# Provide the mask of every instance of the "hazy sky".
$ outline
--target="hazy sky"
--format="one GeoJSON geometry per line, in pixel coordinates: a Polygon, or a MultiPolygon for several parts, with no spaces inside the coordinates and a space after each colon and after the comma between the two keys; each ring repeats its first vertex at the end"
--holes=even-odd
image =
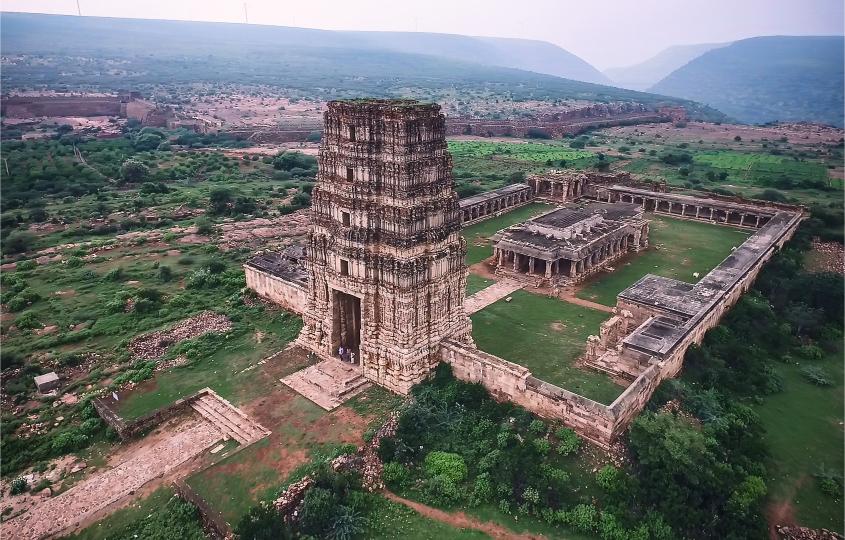
{"type": "MultiPolygon", "coordinates": [[[[538,39],[554,43],[585,59],[600,69],[637,63],[672,45],[728,41],[760,35],[812,35],[843,34],[843,0],[417,0],[413,2],[402,0],[160,0],[78,0],[83,15],[233,22],[244,22],[244,2],[250,23],[329,29],[419,31],[538,39]]],[[[77,14],[77,0],[2,0],[2,10],[50,13],[77,14]]]]}

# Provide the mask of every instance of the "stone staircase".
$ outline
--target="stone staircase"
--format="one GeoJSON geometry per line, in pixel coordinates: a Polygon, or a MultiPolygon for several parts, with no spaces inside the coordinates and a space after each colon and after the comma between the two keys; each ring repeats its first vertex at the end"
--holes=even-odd
{"type": "Polygon", "coordinates": [[[240,410],[211,390],[202,393],[191,403],[191,407],[204,418],[216,427],[225,437],[234,439],[243,446],[250,444],[268,435],[271,432],[253,420],[240,410]]]}
{"type": "Polygon", "coordinates": [[[343,362],[338,359],[329,359],[305,368],[280,380],[283,383],[326,410],[332,410],[350,398],[369,388],[371,384],[367,379],[363,377],[360,365],[355,365],[343,362]]]}

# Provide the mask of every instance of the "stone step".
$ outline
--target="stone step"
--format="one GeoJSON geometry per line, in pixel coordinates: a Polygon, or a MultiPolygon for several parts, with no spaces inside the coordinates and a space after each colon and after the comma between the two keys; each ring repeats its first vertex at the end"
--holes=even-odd
{"type": "Polygon", "coordinates": [[[237,424],[240,431],[248,436],[250,442],[257,440],[269,433],[263,427],[255,422],[239,409],[231,405],[228,401],[224,400],[218,396],[213,397],[208,396],[205,402],[211,405],[218,412],[237,424]]]}
{"type": "Polygon", "coordinates": [[[221,428],[240,443],[245,444],[252,442],[260,438],[265,434],[264,430],[253,422],[241,412],[212,396],[203,396],[191,404],[195,410],[221,428]]]}
{"type": "Polygon", "coordinates": [[[191,404],[192,408],[218,428],[226,435],[234,439],[239,443],[243,445],[249,441],[250,437],[239,429],[238,425],[215,410],[206,403],[199,399],[191,404]]]}

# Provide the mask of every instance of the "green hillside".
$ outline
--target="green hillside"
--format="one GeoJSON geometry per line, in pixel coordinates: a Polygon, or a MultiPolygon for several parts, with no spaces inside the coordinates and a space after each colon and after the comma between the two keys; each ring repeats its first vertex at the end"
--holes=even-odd
{"type": "MultiPolygon", "coordinates": [[[[285,88],[312,97],[325,99],[364,96],[411,96],[435,99],[444,95],[504,96],[515,99],[617,101],[634,101],[651,105],[666,104],[684,105],[696,116],[719,119],[722,115],[698,104],[678,99],[577,81],[534,72],[467,62],[428,54],[419,54],[383,49],[365,34],[240,24],[124,19],[5,13],[0,16],[0,40],[5,55],[23,55],[5,64],[1,74],[4,90],[20,88],[55,88],[110,90],[131,88],[149,92],[163,85],[183,85],[196,83],[262,85],[285,88]]],[[[439,35],[448,41],[456,36],[439,35]]]]}
{"type": "Polygon", "coordinates": [[[839,126],[843,126],[843,46],[845,39],[841,36],[801,36],[795,37],[774,36],[746,39],[725,47],[709,51],[675,71],[652,87],[649,91],[700,101],[720,110],[729,116],[748,123],[764,123],[774,121],[811,121],[839,126]]]}

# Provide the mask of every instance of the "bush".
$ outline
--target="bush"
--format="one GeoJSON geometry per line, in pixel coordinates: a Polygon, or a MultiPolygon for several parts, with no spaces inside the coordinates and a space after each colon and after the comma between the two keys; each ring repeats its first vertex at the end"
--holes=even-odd
{"type": "Polygon", "coordinates": [[[27,231],[12,231],[2,243],[2,252],[5,254],[14,254],[27,252],[31,249],[36,241],[35,235],[27,231]]]}
{"type": "Polygon", "coordinates": [[[73,431],[65,431],[54,436],[51,443],[52,452],[56,455],[63,455],[74,450],[81,448],[86,444],[88,437],[84,434],[73,431]]]}
{"type": "Polygon", "coordinates": [[[385,482],[390,488],[399,488],[404,487],[409,479],[409,472],[407,468],[401,464],[396,462],[389,462],[384,465],[382,476],[385,482]]]}
{"type": "Polygon", "coordinates": [[[169,266],[161,265],[158,269],[158,279],[163,282],[168,282],[172,280],[173,274],[172,270],[169,266]]]}
{"type": "Polygon", "coordinates": [[[544,422],[540,419],[536,419],[531,421],[528,428],[531,433],[537,436],[545,435],[546,431],[546,426],[544,422]]]}
{"type": "Polygon", "coordinates": [[[802,367],[800,371],[801,375],[813,384],[820,386],[829,386],[833,384],[832,380],[826,371],[818,365],[807,365],[802,367]]]}
{"type": "Polygon", "coordinates": [[[108,281],[113,281],[115,282],[121,280],[123,276],[123,272],[121,268],[117,267],[118,268],[114,268],[105,274],[104,279],[108,281]]]}
{"type": "Polygon", "coordinates": [[[621,485],[622,479],[622,474],[618,469],[613,466],[608,464],[597,471],[596,478],[597,483],[601,488],[610,493],[618,491],[621,485]]]}
{"type": "Polygon", "coordinates": [[[565,456],[572,454],[578,451],[581,445],[581,439],[572,429],[563,427],[557,430],[555,434],[558,439],[559,443],[557,450],[558,453],[565,456]]]}
{"type": "Polygon", "coordinates": [[[10,495],[16,495],[21,494],[27,491],[29,487],[28,482],[25,477],[18,477],[11,481],[10,486],[10,495]]]}
{"type": "Polygon", "coordinates": [[[31,329],[37,328],[41,326],[41,324],[33,312],[29,311],[23,313],[15,319],[15,325],[20,329],[26,330],[31,329]]]}
{"type": "Polygon", "coordinates": [[[20,261],[16,263],[16,270],[21,272],[28,271],[32,270],[36,268],[37,264],[35,260],[29,259],[31,260],[26,260],[20,261]]]}
{"type": "Polygon", "coordinates": [[[203,216],[196,219],[194,223],[197,229],[197,233],[203,235],[211,235],[214,231],[214,227],[212,223],[209,218],[203,216]]]}
{"type": "Polygon", "coordinates": [[[235,534],[240,538],[247,540],[285,540],[293,537],[293,535],[276,509],[271,504],[260,504],[251,508],[249,512],[239,521],[234,530],[235,534]]]}
{"type": "Polygon", "coordinates": [[[440,451],[433,451],[426,456],[424,462],[424,468],[426,473],[429,477],[444,476],[455,484],[462,482],[467,477],[467,467],[462,456],[458,454],[440,451]]]}
{"type": "Polygon", "coordinates": [[[73,257],[68,258],[65,264],[68,268],[76,268],[81,266],[85,263],[84,262],[81,258],[75,256],[71,256],[73,257]]]}

